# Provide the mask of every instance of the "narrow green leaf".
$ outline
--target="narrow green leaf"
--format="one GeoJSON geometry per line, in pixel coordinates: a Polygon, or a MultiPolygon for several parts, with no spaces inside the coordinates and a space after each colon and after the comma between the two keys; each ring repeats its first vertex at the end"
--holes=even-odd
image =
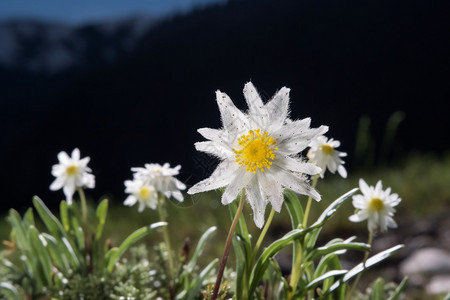
{"type": "Polygon", "coordinates": [[[53,262],[57,268],[61,271],[67,270],[71,267],[70,266],[66,257],[64,253],[66,252],[58,243],[54,237],[46,233],[42,233],[42,235],[45,239],[47,243],[47,250],[48,250],[53,262]]]}
{"type": "Polygon", "coordinates": [[[371,299],[374,300],[384,300],[384,281],[382,278],[378,278],[373,284],[372,288],[371,299]]]}
{"type": "Polygon", "coordinates": [[[28,208],[23,218],[24,226],[26,228],[27,228],[31,225],[35,225],[34,219],[33,212],[32,208],[28,208]]]}
{"type": "Polygon", "coordinates": [[[62,225],[58,220],[51,212],[38,196],[34,196],[33,199],[33,203],[39,215],[49,231],[54,237],[59,237],[64,236],[64,229],[62,225]]]}
{"type": "Polygon", "coordinates": [[[4,295],[7,295],[8,299],[15,300],[20,300],[21,298],[20,294],[16,288],[15,287],[15,286],[8,282],[1,282],[0,285],[0,289],[4,295]]]}
{"type": "MultiPolygon", "coordinates": [[[[128,249],[132,245],[147,235],[153,230],[168,224],[165,222],[158,222],[152,224],[148,226],[143,227],[135,231],[127,237],[117,249],[117,251],[115,251],[109,256],[109,260],[107,265],[107,269],[109,273],[111,273],[117,261],[128,249]]],[[[107,255],[112,249],[105,254],[107,255]]]]}
{"type": "MultiPolygon", "coordinates": [[[[402,281],[397,287],[392,295],[390,296],[388,300],[397,300],[406,287],[408,281],[408,277],[405,277],[402,281]]],[[[449,293],[444,300],[450,300],[450,293],[449,293]]]]}
{"type": "Polygon", "coordinates": [[[347,270],[332,270],[328,272],[327,272],[321,276],[318,277],[308,283],[304,288],[305,291],[307,291],[313,288],[320,282],[331,277],[341,276],[347,273],[349,271],[347,270]]]}
{"type": "Polygon", "coordinates": [[[34,258],[38,261],[39,265],[41,265],[43,270],[45,281],[46,279],[45,286],[51,285],[52,279],[52,264],[50,256],[46,248],[47,243],[43,237],[40,237],[40,235],[36,228],[32,225],[29,226],[28,233],[29,239],[31,243],[33,252],[35,256],[34,258]]]}
{"type": "Polygon", "coordinates": [[[327,295],[335,290],[340,287],[341,284],[347,282],[360,273],[366,269],[384,260],[405,246],[403,245],[398,245],[393,247],[379,253],[371,257],[367,260],[365,264],[361,263],[356,266],[349,271],[342,279],[331,286],[326,292],[323,296],[327,295]]]}
{"type": "Polygon", "coordinates": [[[354,242],[346,243],[348,242],[342,242],[340,243],[336,243],[332,245],[320,247],[312,251],[307,255],[306,260],[311,261],[313,261],[324,255],[335,252],[343,250],[369,251],[370,249],[370,245],[364,243],[354,242]]]}
{"type": "Polygon", "coordinates": [[[337,210],[343,203],[347,199],[359,190],[358,188],[355,188],[341,196],[329,205],[322,213],[316,221],[312,226],[319,228],[314,230],[309,237],[306,242],[306,249],[309,250],[314,248],[316,242],[322,226],[317,225],[323,225],[326,221],[332,217],[337,210]]]}
{"type": "Polygon", "coordinates": [[[26,230],[22,224],[22,220],[19,214],[16,210],[12,209],[10,209],[8,219],[9,223],[10,223],[15,234],[15,239],[17,243],[18,248],[24,251],[28,251],[30,247],[29,242],[27,238],[26,230]]]}
{"type": "Polygon", "coordinates": [[[218,227],[212,226],[202,235],[192,256],[192,257],[186,267],[187,272],[192,272],[194,269],[197,263],[198,258],[200,257],[203,252],[205,246],[208,241],[216,231],[218,227]]]}
{"type": "Polygon", "coordinates": [[[284,193],[285,199],[284,203],[286,207],[290,217],[292,226],[292,229],[297,229],[300,224],[302,224],[304,215],[303,209],[301,203],[295,193],[285,188],[284,193]]]}
{"type": "Polygon", "coordinates": [[[108,208],[108,201],[109,200],[105,199],[101,201],[96,210],[97,222],[97,227],[95,237],[96,240],[99,240],[102,234],[104,226],[106,219],[108,208]]]}

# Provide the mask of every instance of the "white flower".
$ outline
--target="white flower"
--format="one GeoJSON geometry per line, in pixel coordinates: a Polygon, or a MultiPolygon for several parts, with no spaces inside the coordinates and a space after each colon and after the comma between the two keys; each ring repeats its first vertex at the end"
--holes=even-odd
{"type": "Polygon", "coordinates": [[[357,195],[353,196],[353,205],[358,211],[353,215],[349,217],[349,220],[353,222],[360,222],[368,219],[368,230],[372,232],[378,227],[382,232],[386,231],[388,227],[394,228],[398,227],[393,218],[395,211],[394,207],[398,205],[401,201],[397,194],[391,194],[391,189],[389,188],[383,191],[381,181],[378,181],[375,187],[371,186],[369,187],[363,179],[359,179],[359,183],[360,189],[363,195],[357,195]]]}
{"type": "Polygon", "coordinates": [[[50,186],[50,190],[58,190],[62,188],[68,204],[71,205],[73,195],[77,187],[95,188],[95,179],[94,175],[90,174],[91,170],[87,165],[90,159],[88,156],[80,160],[80,152],[78,148],[75,148],[72,153],[70,158],[66,152],[62,151],[57,155],[59,163],[52,167],[52,175],[56,177],[56,178],[50,186]]]}
{"type": "Polygon", "coordinates": [[[340,158],[347,156],[347,153],[335,150],[340,146],[340,142],[338,140],[328,139],[324,136],[320,136],[316,139],[312,140],[310,144],[310,148],[307,154],[310,162],[315,164],[320,167],[322,171],[320,175],[322,179],[327,168],[333,175],[337,171],[343,178],[347,178],[347,172],[343,165],[344,161],[340,158]]]}
{"type": "Polygon", "coordinates": [[[133,180],[128,180],[124,182],[126,187],[125,192],[130,194],[124,202],[124,205],[133,206],[137,202],[139,202],[139,206],[138,211],[142,212],[146,206],[152,209],[156,209],[158,202],[158,194],[155,187],[137,178],[133,180]]]}
{"type": "Polygon", "coordinates": [[[123,204],[125,205],[132,206],[139,200],[139,213],[143,210],[145,206],[156,209],[158,201],[158,192],[162,194],[167,198],[172,197],[181,202],[184,200],[183,196],[180,190],[183,190],[187,187],[173,176],[179,175],[180,165],[170,169],[170,164],[166,163],[162,166],[158,164],[145,164],[145,168],[132,168],[131,170],[135,172],[133,181],[129,180],[125,181],[125,192],[130,194],[123,204]]]}
{"type": "Polygon", "coordinates": [[[309,185],[307,178],[304,174],[314,175],[322,171],[319,167],[302,161],[298,154],[308,146],[311,140],[324,133],[329,129],[325,125],[311,130],[309,118],[292,121],[288,120],[289,110],[289,95],[290,89],[284,87],[277,92],[270,101],[264,104],[251,81],[244,86],[244,95],[249,108],[247,113],[240,111],[225,93],[217,91],[216,96],[223,125],[222,129],[201,128],[197,131],[209,141],[195,143],[196,150],[211,154],[222,160],[210,177],[198,183],[189,189],[188,193],[192,194],[216,189],[227,186],[222,196],[222,203],[226,205],[232,202],[243,189],[254,213],[254,221],[259,228],[263,227],[265,207],[269,201],[276,212],[280,212],[283,201],[283,187],[298,193],[310,196],[319,201],[321,196],[309,185]]]}

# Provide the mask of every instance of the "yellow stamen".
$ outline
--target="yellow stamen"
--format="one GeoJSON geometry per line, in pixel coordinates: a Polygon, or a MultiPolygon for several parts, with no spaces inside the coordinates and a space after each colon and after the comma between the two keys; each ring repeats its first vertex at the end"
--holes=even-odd
{"type": "Polygon", "coordinates": [[[71,165],[66,168],[66,174],[70,176],[76,175],[78,171],[78,167],[75,165],[71,165]]]}
{"type": "Polygon", "coordinates": [[[149,187],[145,186],[144,186],[140,188],[139,193],[140,198],[145,199],[149,197],[150,193],[151,192],[149,187]]]}
{"type": "Polygon", "coordinates": [[[255,130],[251,130],[246,134],[242,135],[238,140],[238,144],[242,147],[238,150],[232,149],[235,154],[236,162],[241,166],[245,166],[248,172],[256,173],[256,169],[260,169],[263,173],[265,168],[270,169],[272,162],[276,156],[273,151],[279,149],[275,146],[278,139],[268,136],[268,132],[261,133],[259,128],[255,130]]]}
{"type": "Polygon", "coordinates": [[[383,209],[384,205],[383,200],[379,198],[375,197],[377,198],[372,198],[369,202],[369,206],[370,210],[375,211],[381,211],[383,209]]]}
{"type": "Polygon", "coordinates": [[[322,152],[327,155],[333,155],[334,151],[334,148],[328,144],[323,144],[321,147],[322,152]]]}

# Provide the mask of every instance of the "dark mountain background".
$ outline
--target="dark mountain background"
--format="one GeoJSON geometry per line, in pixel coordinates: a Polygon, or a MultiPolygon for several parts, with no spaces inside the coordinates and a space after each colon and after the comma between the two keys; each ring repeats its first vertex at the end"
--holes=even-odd
{"type": "Polygon", "coordinates": [[[82,156],[90,156],[97,183],[96,189],[87,193],[96,199],[107,193],[117,202],[125,199],[123,181],[132,177],[129,168],[149,162],[183,164],[181,178],[189,183],[205,178],[213,169],[215,160],[195,151],[193,143],[203,139],[195,130],[202,127],[220,127],[219,113],[215,101],[215,91],[219,89],[229,94],[239,108],[246,109],[242,92],[245,83],[251,79],[266,100],[284,85],[291,88],[291,115],[294,119],[311,117],[314,128],[324,123],[330,126],[329,136],[342,141],[341,150],[348,152],[347,167],[350,171],[358,168],[358,162],[353,159],[356,133],[361,116],[366,115],[371,119],[371,131],[378,150],[389,118],[396,111],[404,111],[405,119],[400,125],[391,153],[391,162],[398,162],[413,151],[443,153],[448,150],[450,78],[449,1],[409,0],[380,0],[350,1],[299,0],[293,1],[241,0],[213,6],[149,23],[128,45],[132,26],[115,26],[113,32],[102,30],[100,25],[87,25],[72,31],[56,44],[68,50],[69,63],[57,66],[39,58],[49,52],[49,44],[41,44],[46,35],[17,44],[13,63],[3,63],[0,68],[0,155],[2,206],[4,211],[10,207],[20,209],[29,206],[32,195],[38,194],[50,205],[56,205],[63,197],[62,192],[52,193],[47,189],[53,179],[50,174],[51,166],[57,162],[56,155],[61,150],[69,151],[79,146],[82,156]],[[84,48],[69,47],[76,39],[83,41],[84,48]]]}

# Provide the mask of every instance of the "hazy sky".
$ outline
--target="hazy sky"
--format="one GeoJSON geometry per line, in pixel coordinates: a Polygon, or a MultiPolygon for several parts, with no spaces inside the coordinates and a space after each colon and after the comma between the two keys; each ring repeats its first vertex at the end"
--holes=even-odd
{"type": "Polygon", "coordinates": [[[19,18],[30,18],[67,22],[65,23],[78,24],[88,21],[109,19],[134,14],[147,14],[159,16],[168,14],[179,11],[185,11],[197,6],[201,6],[209,3],[218,2],[225,2],[225,0],[0,0],[0,21],[9,20],[19,18]]]}

